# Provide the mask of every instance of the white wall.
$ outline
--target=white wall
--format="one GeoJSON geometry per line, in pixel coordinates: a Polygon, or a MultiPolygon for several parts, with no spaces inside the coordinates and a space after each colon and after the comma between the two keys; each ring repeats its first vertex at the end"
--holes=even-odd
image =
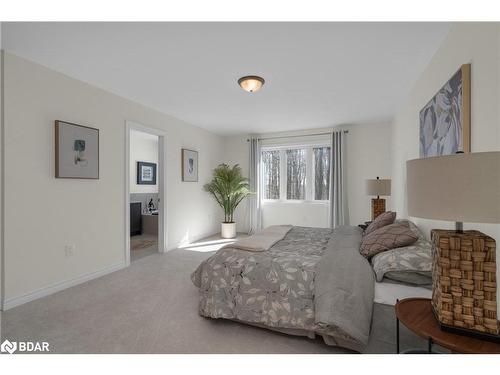
{"type": "Polygon", "coordinates": [[[164,130],[167,135],[167,218],[168,248],[174,248],[180,243],[219,232],[220,210],[201,188],[210,178],[212,169],[221,161],[224,143],[221,137],[154,110],[135,103],[13,55],[5,53],[5,196],[5,214],[8,219],[5,223],[5,298],[11,305],[41,288],[53,287],[86,275],[119,267],[124,264],[125,230],[124,226],[125,206],[125,120],[164,130]],[[54,121],[57,119],[100,128],[100,180],[54,179],[54,121]],[[181,183],[181,147],[199,151],[199,183],[181,183]],[[68,244],[76,244],[75,256],[65,257],[64,247],[68,244]]]}
{"type": "MultiPolygon", "coordinates": [[[[390,151],[391,137],[391,126],[388,124],[369,124],[367,125],[355,125],[343,128],[349,129],[349,133],[347,139],[347,156],[348,196],[350,219],[351,225],[356,225],[371,220],[371,199],[375,197],[366,195],[365,184],[366,179],[372,179],[377,177],[391,179],[391,155],[390,151]]],[[[390,197],[382,197],[386,200],[386,210],[393,210],[390,197]]]]}
{"type": "MultiPolygon", "coordinates": [[[[394,195],[393,204],[402,215],[407,215],[406,194],[406,161],[419,157],[419,111],[463,63],[471,63],[471,96],[472,100],[471,127],[471,152],[500,150],[500,119],[499,114],[500,96],[499,92],[500,86],[500,37],[498,24],[488,23],[465,23],[454,25],[426,69],[416,82],[408,100],[395,117],[392,127],[392,170],[394,195]]],[[[431,228],[454,228],[454,223],[413,218],[429,237],[431,228]]],[[[465,224],[463,228],[480,230],[500,241],[500,225],[465,224]]],[[[500,259],[500,248],[497,243],[497,259],[500,259]]],[[[500,279],[500,267],[497,267],[498,273],[497,281],[500,279]]],[[[498,298],[500,301],[500,288],[498,298]]]]}
{"type": "MultiPolygon", "coordinates": [[[[225,137],[224,142],[224,158],[223,162],[233,164],[239,164],[242,170],[242,174],[247,177],[249,172],[249,146],[247,140],[249,136],[243,135],[245,136],[237,136],[225,137]]],[[[234,219],[236,223],[237,232],[248,232],[249,224],[247,214],[248,210],[247,203],[247,199],[243,200],[235,211],[234,219]]]]}
{"type": "MultiPolygon", "coordinates": [[[[349,130],[347,141],[347,169],[348,177],[347,181],[348,197],[351,224],[355,225],[371,219],[371,197],[365,195],[365,180],[374,177],[391,178],[391,157],[390,148],[391,126],[387,124],[366,124],[336,127],[342,129],[349,130]]],[[[286,224],[320,227],[329,227],[329,214],[328,205],[317,203],[291,203],[272,203],[263,206],[263,225],[286,224]]],[[[239,163],[244,173],[248,176],[248,149],[247,136],[225,138],[225,161],[231,163],[239,163]]],[[[247,203],[243,201],[236,211],[237,230],[243,232],[248,230],[247,210],[247,203]]],[[[263,138],[281,135],[313,134],[331,131],[333,128],[296,132],[268,134],[262,135],[263,138]]],[[[391,209],[390,199],[388,199],[387,208],[391,209]]]]}
{"type": "MultiPolygon", "coordinates": [[[[3,300],[4,279],[3,264],[3,152],[4,148],[3,137],[3,73],[3,58],[2,35],[2,22],[0,22],[0,310],[4,309],[3,308],[2,304],[3,300]]],[[[1,334],[1,312],[0,314],[0,336],[1,334]]]]}
{"type": "Polygon", "coordinates": [[[296,226],[319,227],[329,227],[329,205],[324,203],[308,202],[299,203],[295,202],[290,202],[276,203],[263,203],[263,227],[267,227],[271,225],[287,224],[296,226]]]}
{"type": "Polygon", "coordinates": [[[137,161],[145,162],[156,163],[158,169],[158,136],[134,130],[132,130],[130,134],[130,174],[129,172],[130,180],[130,193],[158,193],[158,182],[154,185],[137,184],[137,161]]]}

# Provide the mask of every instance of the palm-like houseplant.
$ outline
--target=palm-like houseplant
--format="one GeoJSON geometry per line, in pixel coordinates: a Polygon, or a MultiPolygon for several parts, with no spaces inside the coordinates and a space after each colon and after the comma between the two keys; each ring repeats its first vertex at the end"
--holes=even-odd
{"type": "Polygon", "coordinates": [[[213,170],[213,178],[211,182],[204,185],[204,190],[211,194],[224,211],[224,221],[222,224],[222,237],[227,238],[232,238],[236,236],[236,229],[234,221],[234,212],[236,208],[242,200],[252,194],[249,184],[249,180],[242,176],[241,169],[238,164],[231,167],[225,163],[220,165],[213,170]]]}

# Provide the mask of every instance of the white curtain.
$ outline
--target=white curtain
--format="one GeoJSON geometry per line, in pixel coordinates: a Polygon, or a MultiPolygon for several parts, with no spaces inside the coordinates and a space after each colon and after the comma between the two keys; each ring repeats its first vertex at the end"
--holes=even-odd
{"type": "Polygon", "coordinates": [[[262,220],[261,197],[262,192],[261,185],[261,173],[260,169],[261,163],[261,144],[260,140],[256,138],[249,139],[249,179],[251,190],[256,193],[248,198],[248,212],[249,216],[248,220],[249,224],[249,234],[251,234],[262,229],[262,220]]]}
{"type": "Polygon", "coordinates": [[[343,131],[334,131],[332,134],[332,139],[330,171],[330,227],[333,228],[343,225],[349,225],[349,215],[347,197],[347,190],[346,186],[347,182],[346,171],[346,143],[347,134],[343,131]]]}

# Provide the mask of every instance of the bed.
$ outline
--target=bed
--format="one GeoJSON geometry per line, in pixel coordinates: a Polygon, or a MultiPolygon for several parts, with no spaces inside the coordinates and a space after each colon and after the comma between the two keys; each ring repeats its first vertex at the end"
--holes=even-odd
{"type": "Polygon", "coordinates": [[[367,345],[370,331],[374,297],[375,277],[369,262],[358,252],[363,233],[359,227],[345,226],[334,229],[275,226],[266,229],[260,233],[223,248],[202,263],[192,275],[192,281],[199,289],[199,314],[205,317],[229,319],[290,334],[312,337],[319,335],[324,338],[325,343],[360,351],[367,345]]]}
{"type": "Polygon", "coordinates": [[[375,293],[374,302],[376,303],[390,305],[395,305],[398,300],[409,298],[431,298],[432,294],[431,288],[401,283],[397,283],[387,280],[375,283],[375,293]]]}

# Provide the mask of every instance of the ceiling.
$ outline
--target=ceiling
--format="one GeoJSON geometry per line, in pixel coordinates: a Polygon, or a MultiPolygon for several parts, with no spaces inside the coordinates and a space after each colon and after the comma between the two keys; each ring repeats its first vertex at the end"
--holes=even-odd
{"type": "Polygon", "coordinates": [[[343,124],[372,123],[390,120],[409,93],[413,84],[430,60],[451,27],[449,23],[2,23],[3,49],[145,105],[149,106],[193,124],[224,135],[283,131],[325,127],[343,124]],[[251,94],[240,89],[236,81],[243,75],[260,75],[267,81],[261,91],[251,94]]]}

